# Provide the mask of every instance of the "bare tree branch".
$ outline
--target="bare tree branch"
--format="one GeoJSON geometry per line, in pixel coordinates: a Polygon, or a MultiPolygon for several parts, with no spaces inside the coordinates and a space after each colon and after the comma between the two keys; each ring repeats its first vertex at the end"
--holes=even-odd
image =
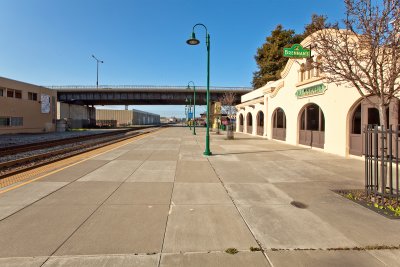
{"type": "Polygon", "coordinates": [[[365,100],[371,95],[375,95],[379,98],[379,102],[374,104],[380,111],[381,124],[386,125],[386,114],[381,114],[389,104],[392,99],[400,96],[400,0],[383,0],[376,4],[369,0],[345,0],[347,12],[344,22],[346,29],[341,30],[333,29],[325,29],[314,33],[311,37],[315,53],[322,56],[320,68],[330,83],[353,85],[365,100]]]}

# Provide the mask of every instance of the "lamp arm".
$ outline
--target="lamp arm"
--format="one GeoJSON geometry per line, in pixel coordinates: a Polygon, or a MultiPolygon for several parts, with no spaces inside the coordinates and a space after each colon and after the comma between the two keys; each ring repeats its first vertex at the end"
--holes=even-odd
{"type": "Polygon", "coordinates": [[[198,23],[194,25],[192,31],[194,32],[195,27],[199,26],[203,26],[206,31],[206,37],[208,35],[208,31],[207,27],[203,24],[202,23],[198,23]]]}
{"type": "Polygon", "coordinates": [[[194,25],[192,31],[193,33],[194,31],[196,26],[200,26],[204,27],[204,28],[206,32],[206,42],[207,50],[211,49],[210,48],[210,33],[209,35],[207,27],[204,24],[200,23],[198,23],[194,25]]]}

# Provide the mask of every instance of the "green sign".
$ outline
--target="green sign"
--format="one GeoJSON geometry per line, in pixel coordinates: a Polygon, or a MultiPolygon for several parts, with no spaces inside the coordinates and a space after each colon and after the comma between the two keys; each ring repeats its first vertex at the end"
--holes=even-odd
{"type": "Polygon", "coordinates": [[[312,86],[305,88],[297,90],[295,94],[297,97],[298,98],[306,97],[316,95],[323,94],[327,89],[327,88],[324,84],[320,84],[318,85],[312,86]]]}
{"type": "Polygon", "coordinates": [[[311,56],[311,51],[308,49],[303,48],[300,44],[295,44],[290,48],[284,48],[284,57],[297,58],[306,58],[311,56]]]}

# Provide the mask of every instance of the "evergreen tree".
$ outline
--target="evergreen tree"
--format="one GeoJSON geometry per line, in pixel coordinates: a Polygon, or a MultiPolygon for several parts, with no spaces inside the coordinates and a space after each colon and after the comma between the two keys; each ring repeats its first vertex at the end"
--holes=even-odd
{"type": "Polygon", "coordinates": [[[258,88],[264,85],[269,81],[271,81],[279,79],[280,72],[284,67],[288,59],[283,57],[283,47],[289,47],[294,44],[300,42],[303,37],[295,34],[294,30],[285,30],[282,25],[277,25],[275,29],[271,32],[271,36],[266,37],[266,42],[262,46],[257,49],[257,53],[255,57],[259,70],[253,73],[253,80],[252,84],[254,88],[258,88]]]}
{"type": "Polygon", "coordinates": [[[329,23],[327,21],[327,16],[323,15],[312,14],[311,21],[311,23],[306,25],[303,33],[303,39],[304,39],[308,36],[317,31],[320,30],[328,28],[333,28],[338,29],[338,25],[336,22],[335,24],[329,23]]]}
{"type": "Polygon", "coordinates": [[[266,41],[261,47],[257,49],[257,54],[254,56],[258,67],[258,71],[254,72],[252,84],[255,89],[264,86],[267,82],[280,79],[280,74],[289,59],[283,57],[283,48],[290,47],[296,43],[300,43],[304,38],[317,31],[326,28],[337,28],[337,24],[333,24],[327,23],[327,16],[321,15],[313,14],[310,23],[305,25],[304,33],[300,34],[296,34],[294,30],[285,30],[282,25],[277,25],[275,29],[271,33],[271,35],[266,37],[266,41]]]}

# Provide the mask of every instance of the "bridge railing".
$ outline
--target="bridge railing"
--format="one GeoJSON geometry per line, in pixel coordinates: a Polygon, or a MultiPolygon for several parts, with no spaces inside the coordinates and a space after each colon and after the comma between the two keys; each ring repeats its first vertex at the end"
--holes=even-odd
{"type": "MultiPolygon", "coordinates": [[[[168,85],[164,86],[150,85],[98,85],[98,89],[134,89],[147,90],[145,89],[152,90],[156,89],[160,90],[165,89],[184,90],[187,90],[187,86],[172,86],[168,85]]],[[[44,87],[57,90],[67,90],[72,89],[81,90],[90,89],[97,90],[97,87],[92,85],[52,85],[50,86],[42,86],[44,87]]],[[[209,88],[212,91],[250,91],[254,88],[246,87],[218,87],[214,86],[209,88]]],[[[206,90],[206,86],[196,86],[196,90],[206,90]]]]}

